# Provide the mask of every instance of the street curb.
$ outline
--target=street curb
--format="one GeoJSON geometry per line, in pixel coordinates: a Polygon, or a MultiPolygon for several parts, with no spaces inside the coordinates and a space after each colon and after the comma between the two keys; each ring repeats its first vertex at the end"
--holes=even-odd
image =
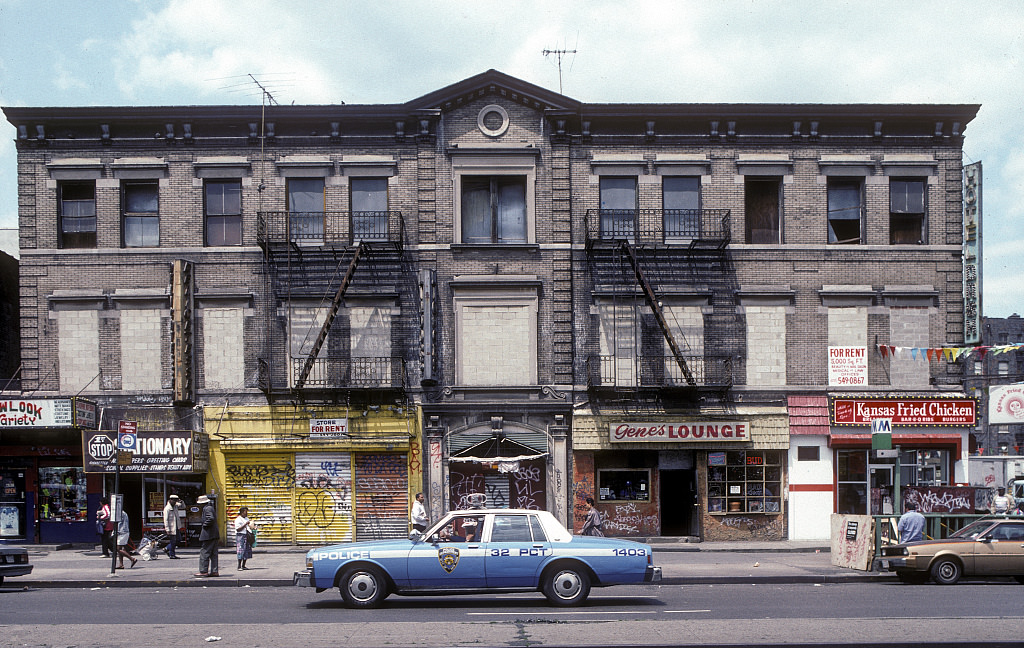
{"type": "MultiPolygon", "coordinates": [[[[219,577],[215,579],[205,578],[154,580],[120,580],[116,579],[67,581],[17,581],[15,588],[75,588],[188,587],[292,587],[294,582],[290,579],[244,579],[219,577]]],[[[829,574],[786,576],[766,576],[672,577],[664,578],[659,582],[649,584],[674,585],[762,584],[832,584],[862,582],[898,582],[893,574],[873,574],[827,575],[829,574]]]]}

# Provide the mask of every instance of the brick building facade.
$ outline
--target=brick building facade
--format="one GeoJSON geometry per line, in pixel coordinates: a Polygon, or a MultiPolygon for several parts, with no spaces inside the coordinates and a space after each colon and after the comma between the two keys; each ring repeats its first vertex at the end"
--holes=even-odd
{"type": "MultiPolygon", "coordinates": [[[[209,442],[209,472],[139,476],[130,504],[144,522],[166,494],[216,490],[228,515],[245,503],[273,542],[404,536],[411,494],[423,489],[433,518],[485,495],[490,505],[546,508],[578,529],[585,497],[594,497],[612,535],[690,535],[707,539],[819,537],[831,511],[868,512],[887,485],[869,476],[869,440],[829,419],[833,398],[931,400],[959,393],[958,365],[881,356],[876,345],[936,346],[963,340],[961,153],[963,132],[978,106],[585,104],[492,70],[399,105],[4,109],[18,130],[23,390],[48,397],[83,396],[99,403],[101,431],[124,419],[153,422],[147,435],[186,430],[209,442]],[[830,385],[830,348],[850,361],[833,361],[830,385]]],[[[923,465],[936,450],[946,484],[955,481],[965,430],[913,427],[893,441],[923,465]]],[[[51,432],[74,464],[86,453],[69,432],[51,432]]],[[[30,473],[53,461],[35,456],[19,460],[30,473]]],[[[87,476],[90,499],[110,486],[87,476]]]]}

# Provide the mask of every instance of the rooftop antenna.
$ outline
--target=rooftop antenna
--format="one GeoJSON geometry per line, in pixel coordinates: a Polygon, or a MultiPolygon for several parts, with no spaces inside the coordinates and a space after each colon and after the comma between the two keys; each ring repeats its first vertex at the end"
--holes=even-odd
{"type": "Polygon", "coordinates": [[[262,199],[265,186],[263,179],[265,156],[265,140],[266,108],[268,101],[272,104],[280,105],[270,92],[256,77],[249,73],[247,75],[260,90],[262,98],[261,103],[260,146],[260,180],[257,188],[258,194],[258,204],[257,209],[262,212],[262,199]]]}
{"type": "Polygon", "coordinates": [[[559,94],[563,94],[562,89],[562,57],[568,54],[577,54],[577,49],[570,50],[564,49],[544,49],[541,53],[545,56],[554,55],[556,56],[559,73],[559,94]]]}

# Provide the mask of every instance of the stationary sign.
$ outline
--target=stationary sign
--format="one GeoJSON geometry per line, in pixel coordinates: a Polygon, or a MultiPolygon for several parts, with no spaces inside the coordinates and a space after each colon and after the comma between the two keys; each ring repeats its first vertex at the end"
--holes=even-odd
{"type": "Polygon", "coordinates": [[[88,473],[115,473],[117,468],[117,458],[122,452],[130,457],[130,464],[121,466],[120,471],[125,473],[168,472],[205,472],[209,467],[209,448],[205,434],[185,430],[173,431],[142,431],[136,434],[136,448],[134,452],[116,451],[113,432],[95,431],[83,431],[83,448],[84,470],[88,473]]]}
{"type": "Polygon", "coordinates": [[[828,385],[833,386],[868,386],[868,371],[867,346],[829,346],[828,351],[828,385]]]}

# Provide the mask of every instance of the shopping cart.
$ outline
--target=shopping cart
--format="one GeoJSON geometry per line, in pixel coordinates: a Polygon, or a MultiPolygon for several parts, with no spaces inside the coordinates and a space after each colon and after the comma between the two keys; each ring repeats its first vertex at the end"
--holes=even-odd
{"type": "Polygon", "coordinates": [[[144,561],[154,560],[158,558],[159,552],[165,548],[170,542],[170,538],[166,533],[160,532],[146,531],[137,546],[137,552],[144,561]]]}

